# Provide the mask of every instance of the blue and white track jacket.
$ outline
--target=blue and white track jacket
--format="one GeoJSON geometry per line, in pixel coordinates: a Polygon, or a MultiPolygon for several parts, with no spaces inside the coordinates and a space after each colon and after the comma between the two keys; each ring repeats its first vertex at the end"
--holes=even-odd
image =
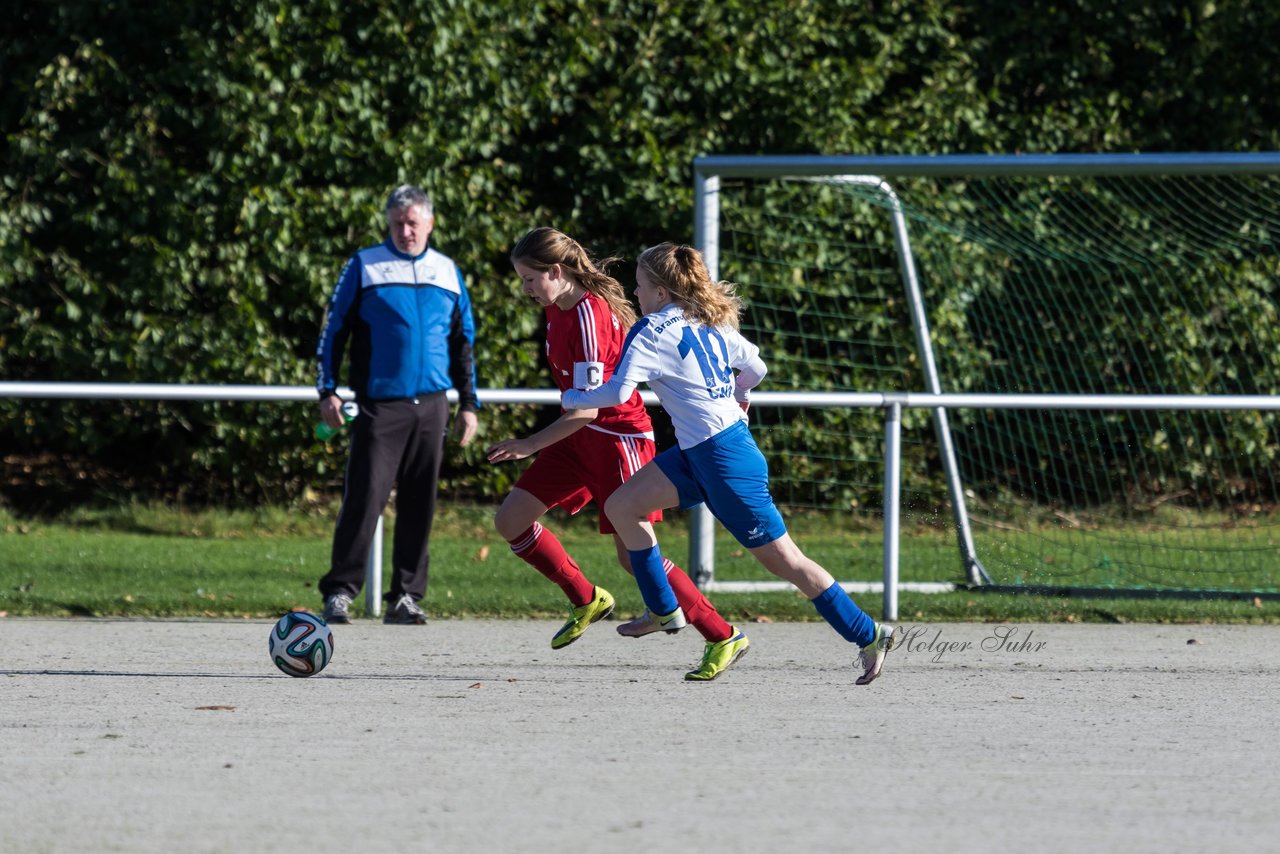
{"type": "Polygon", "coordinates": [[[348,384],[360,400],[395,400],[457,388],[461,409],[478,409],[473,351],[475,335],[470,299],[460,272],[451,259],[429,247],[417,257],[399,252],[389,241],[357,251],[343,268],[329,306],[317,350],[317,389],[322,397],[335,392],[344,348],[349,350],[348,384]]]}

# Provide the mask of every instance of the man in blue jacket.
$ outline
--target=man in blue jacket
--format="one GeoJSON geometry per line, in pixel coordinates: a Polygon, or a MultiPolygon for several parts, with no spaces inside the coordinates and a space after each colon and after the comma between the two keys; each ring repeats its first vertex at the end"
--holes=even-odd
{"type": "Polygon", "coordinates": [[[319,582],[326,622],[350,623],[350,604],[362,587],[368,554],[377,524],[395,483],[397,491],[392,573],[384,623],[424,624],[427,618],[419,603],[426,593],[429,570],[429,542],[449,414],[446,392],[451,386],[458,391],[459,407],[453,431],[465,447],[476,435],[478,406],[473,354],[475,334],[470,301],[461,273],[451,259],[427,246],[434,223],[432,202],[423,190],[406,184],[391,192],[385,207],[390,236],[381,244],[360,250],[347,261],[331,299],[317,351],[321,419],[332,428],[343,424],[342,401],[337,395],[338,369],[345,349],[348,354],[348,382],[360,407],[352,427],[342,503],[335,529],[330,570],[319,582]]]}

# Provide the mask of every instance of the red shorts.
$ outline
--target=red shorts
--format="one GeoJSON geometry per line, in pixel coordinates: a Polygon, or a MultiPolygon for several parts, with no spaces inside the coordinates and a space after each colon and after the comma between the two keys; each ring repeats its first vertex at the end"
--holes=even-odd
{"type": "MultiPolygon", "coordinates": [[[[549,508],[560,507],[574,515],[594,499],[599,510],[599,531],[605,534],[614,534],[614,528],[603,511],[604,502],[617,488],[654,457],[656,449],[653,441],[642,436],[618,436],[586,427],[539,452],[533,462],[520,476],[514,487],[527,491],[549,508]]],[[[663,513],[659,510],[649,515],[649,522],[661,521],[663,513]]]]}

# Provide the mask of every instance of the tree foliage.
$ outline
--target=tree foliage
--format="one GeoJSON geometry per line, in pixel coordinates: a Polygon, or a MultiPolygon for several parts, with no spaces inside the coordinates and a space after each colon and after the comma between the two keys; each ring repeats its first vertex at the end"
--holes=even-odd
{"type": "MultiPolygon", "coordinates": [[[[380,205],[390,187],[407,180],[429,188],[438,207],[434,245],[460,262],[477,308],[479,376],[484,387],[545,387],[538,310],[519,297],[505,257],[512,242],[533,225],[554,224],[600,253],[632,256],[653,241],[691,238],[691,160],[703,153],[896,153],[1274,149],[1280,115],[1271,81],[1280,69],[1280,8],[1260,2],[1004,4],[928,0],[747,2],[529,0],[515,4],[417,0],[393,6],[320,0],[212,0],[200,5],[71,0],[18,6],[0,56],[0,377],[23,380],[308,384],[323,306],[342,262],[353,250],[381,239],[380,205]]],[[[93,458],[135,489],[202,500],[246,502],[295,499],[307,486],[336,484],[342,452],[308,442],[313,406],[0,400],[0,445],[10,457],[93,458]]],[[[475,446],[450,467],[447,486],[484,496],[500,493],[513,472],[486,466],[475,446]]],[[[505,407],[482,418],[489,439],[527,430],[546,413],[505,407]]]]}

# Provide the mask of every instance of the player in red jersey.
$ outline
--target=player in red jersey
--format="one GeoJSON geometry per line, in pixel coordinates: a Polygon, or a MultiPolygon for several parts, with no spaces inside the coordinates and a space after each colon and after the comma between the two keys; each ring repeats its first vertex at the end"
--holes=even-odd
{"type": "MultiPolygon", "coordinates": [[[[589,581],[555,536],[538,521],[554,506],[575,514],[594,498],[599,508],[618,487],[655,456],[652,425],[638,391],[622,404],[611,408],[563,411],[554,423],[526,437],[502,440],[487,448],[488,461],[496,463],[538,456],[519,478],[495,516],[495,525],[514,553],[562,588],[571,603],[570,618],[551,640],[552,649],[560,649],[578,639],[590,624],[608,615],[615,607],[612,595],[589,581]]],[[[543,227],[527,233],[509,255],[525,294],[544,307],[547,321],[547,359],[558,389],[592,389],[609,380],[620,356],[625,335],[637,317],[620,284],[595,262],[575,240],[554,229],[543,227]]],[[[710,681],[747,651],[748,638],[727,623],[681,568],[666,559],[664,568],[686,620],[706,638],[706,648],[702,663],[685,677],[692,681],[710,681]]],[[[618,627],[619,634],[636,637],[658,631],[672,632],[684,625],[661,624],[647,611],[641,616],[618,627]]],[[[604,513],[599,514],[600,533],[614,535],[619,564],[630,573],[629,555],[604,513]]],[[[661,510],[648,517],[659,522],[661,510]]]]}

